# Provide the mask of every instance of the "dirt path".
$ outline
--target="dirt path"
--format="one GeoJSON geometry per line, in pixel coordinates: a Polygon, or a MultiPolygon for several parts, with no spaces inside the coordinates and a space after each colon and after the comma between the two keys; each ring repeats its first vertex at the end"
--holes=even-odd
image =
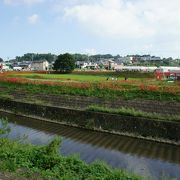
{"type": "MultiPolygon", "coordinates": [[[[49,94],[44,94],[40,93],[36,94],[31,94],[27,92],[23,91],[18,91],[16,90],[12,92],[8,92],[5,96],[16,100],[26,102],[30,102],[42,104],[48,104],[53,106],[70,108],[83,110],[90,106],[91,105],[95,105],[112,108],[121,108],[123,107],[128,108],[132,108],[138,110],[140,110],[146,112],[153,112],[161,114],[180,115],[180,103],[178,102],[159,101],[153,100],[135,99],[127,100],[119,98],[117,99],[107,99],[95,97],[79,96],[65,95],[61,94],[57,95],[49,94]]],[[[0,88],[0,91],[6,91],[6,89],[4,88],[0,88]]]]}

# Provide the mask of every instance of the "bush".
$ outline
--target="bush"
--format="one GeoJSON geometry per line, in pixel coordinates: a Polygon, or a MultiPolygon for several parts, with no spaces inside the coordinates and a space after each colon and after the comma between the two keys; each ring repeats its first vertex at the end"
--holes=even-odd
{"type": "Polygon", "coordinates": [[[12,141],[5,138],[0,138],[0,171],[6,173],[10,174],[14,179],[18,177],[22,178],[23,177],[30,179],[74,179],[104,179],[111,180],[116,179],[114,180],[122,179],[137,180],[143,178],[128,173],[124,171],[116,170],[111,169],[110,167],[105,164],[101,162],[96,162],[89,165],[82,161],[76,156],[62,157],[58,152],[59,146],[61,141],[60,138],[56,138],[46,146],[37,146],[29,144],[20,144],[16,141],[12,141]]]}

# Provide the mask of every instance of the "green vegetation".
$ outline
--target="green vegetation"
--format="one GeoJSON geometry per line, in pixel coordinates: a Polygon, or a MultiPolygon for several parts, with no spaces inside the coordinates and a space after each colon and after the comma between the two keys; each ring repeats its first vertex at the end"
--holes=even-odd
{"type": "Polygon", "coordinates": [[[87,71],[89,72],[83,71],[74,71],[70,74],[56,74],[55,72],[51,72],[51,74],[47,74],[31,73],[14,73],[9,75],[9,77],[18,77],[34,79],[42,79],[47,80],[45,79],[56,80],[62,80],[60,81],[66,80],[70,80],[83,82],[101,81],[106,81],[108,77],[110,81],[111,78],[117,78],[117,80],[124,80],[125,76],[126,77],[130,80],[146,80],[152,78],[154,78],[154,74],[152,73],[148,73],[130,72],[115,72],[111,71],[107,72],[101,71],[98,72],[94,71],[87,71]]]}
{"type": "MultiPolygon", "coordinates": [[[[37,146],[30,144],[20,144],[19,141],[13,141],[6,138],[0,137],[0,171],[12,177],[20,178],[24,177],[30,179],[78,179],[76,180],[83,179],[91,179],[124,180],[133,180],[144,179],[141,177],[139,177],[122,170],[113,169],[101,162],[96,162],[89,164],[89,165],[82,161],[76,156],[65,157],[61,155],[58,151],[61,140],[58,138],[56,138],[51,142],[47,145],[43,146],[37,146]]],[[[7,121],[3,120],[3,126],[1,129],[1,134],[9,132],[6,130],[7,126],[7,121]]]]}
{"type": "Polygon", "coordinates": [[[25,92],[32,95],[41,93],[42,94],[52,94],[56,95],[61,94],[75,95],[82,96],[91,96],[104,98],[109,99],[117,98],[130,99],[147,99],[151,100],[168,101],[175,101],[180,102],[180,92],[179,94],[175,94],[167,92],[154,91],[142,90],[138,90],[136,86],[125,85],[127,89],[128,86],[129,86],[129,90],[116,90],[117,87],[118,89],[118,84],[112,84],[112,88],[101,87],[101,84],[96,83],[90,84],[89,88],[88,86],[87,88],[87,84],[75,84],[77,83],[71,84],[64,84],[56,86],[46,83],[48,84],[33,84],[29,83],[23,84],[22,83],[0,82],[0,87],[2,88],[6,88],[6,90],[5,91],[0,93],[2,95],[4,92],[6,95],[16,92],[13,90],[23,93],[25,92]]]}
{"type": "Polygon", "coordinates": [[[47,60],[48,62],[52,62],[58,57],[55,55],[50,53],[46,54],[39,54],[31,53],[27,53],[22,56],[16,56],[16,59],[14,61],[22,62],[23,61],[28,61],[37,60],[35,61],[47,60]]]}
{"type": "Polygon", "coordinates": [[[148,72],[143,73],[141,72],[122,71],[118,71],[120,72],[112,71],[75,71],[71,73],[73,74],[71,75],[75,74],[73,75],[77,74],[82,76],[85,75],[83,76],[90,75],[97,76],[112,77],[123,78],[124,80],[124,77],[135,79],[139,79],[154,78],[154,73],[148,72]]]}
{"type": "Polygon", "coordinates": [[[170,83],[163,81],[157,81],[154,77],[153,73],[129,72],[114,72],[110,71],[106,72],[100,71],[97,72],[93,71],[86,72],[80,71],[76,71],[70,74],[44,74],[48,72],[37,73],[25,72],[14,72],[4,73],[0,75],[0,89],[5,88],[0,94],[2,96],[7,96],[14,92],[14,90],[24,93],[33,94],[64,94],[82,96],[91,96],[105,98],[110,98],[139,99],[145,99],[163,101],[175,101],[180,102],[180,85],[178,82],[170,83]],[[127,80],[124,80],[126,76],[127,80]]]}
{"type": "Polygon", "coordinates": [[[169,121],[175,121],[180,122],[180,115],[164,115],[156,113],[151,113],[138,110],[136,110],[132,108],[125,108],[123,107],[118,109],[112,108],[103,107],[92,105],[94,106],[90,106],[86,109],[89,111],[101,112],[106,113],[116,114],[128,116],[141,117],[147,118],[150,119],[169,121]]]}
{"type": "MultiPolygon", "coordinates": [[[[22,93],[26,93],[30,95],[37,94],[52,94],[56,95],[61,94],[75,95],[82,96],[91,96],[109,99],[123,98],[124,99],[143,99],[156,100],[165,101],[163,100],[170,101],[175,101],[180,102],[180,94],[174,94],[166,92],[152,91],[145,91],[147,90],[140,91],[135,88],[131,87],[132,88],[126,91],[117,91],[112,89],[104,88],[99,87],[96,83],[91,86],[92,87],[86,88],[80,88],[84,86],[78,87],[65,85],[59,86],[54,86],[46,84],[24,84],[18,83],[0,82],[0,87],[6,88],[5,95],[10,94],[16,92],[13,90],[15,90],[22,93]]],[[[0,94],[3,95],[2,91],[0,94]]],[[[113,86],[116,87],[116,85],[113,86]]]]}
{"type": "Polygon", "coordinates": [[[101,81],[105,81],[107,78],[107,76],[90,75],[86,75],[72,74],[38,74],[40,75],[34,74],[31,74],[23,76],[26,78],[33,79],[42,79],[62,81],[75,81],[86,82],[101,81]]]}
{"type": "Polygon", "coordinates": [[[0,136],[3,135],[5,135],[9,133],[10,132],[10,128],[9,128],[7,119],[0,119],[0,136]]]}
{"type": "Polygon", "coordinates": [[[75,62],[73,56],[67,53],[65,54],[63,54],[59,55],[57,59],[54,64],[54,70],[58,71],[62,73],[68,73],[72,72],[75,68],[75,62]]]}

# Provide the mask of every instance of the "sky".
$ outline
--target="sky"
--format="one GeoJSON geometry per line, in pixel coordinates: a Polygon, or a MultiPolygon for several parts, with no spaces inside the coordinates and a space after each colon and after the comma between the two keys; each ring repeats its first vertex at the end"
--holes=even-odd
{"type": "Polygon", "coordinates": [[[123,56],[130,54],[149,54],[164,57],[172,57],[176,58],[180,57],[180,0],[94,0],[0,0],[0,56],[5,60],[20,56],[26,53],[48,53],[59,54],[67,52],[72,53],[82,53],[91,55],[96,54],[111,54],[115,55],[119,54],[123,56]]]}

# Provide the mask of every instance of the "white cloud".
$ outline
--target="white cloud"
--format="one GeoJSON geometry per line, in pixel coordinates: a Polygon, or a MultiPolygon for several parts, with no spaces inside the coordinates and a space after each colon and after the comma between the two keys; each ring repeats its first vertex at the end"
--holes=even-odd
{"type": "Polygon", "coordinates": [[[4,3],[8,5],[16,5],[23,4],[30,5],[43,2],[45,0],[4,0],[4,3]]]}
{"type": "Polygon", "coordinates": [[[37,23],[39,19],[39,15],[38,14],[34,14],[28,17],[28,22],[31,24],[36,24],[37,23]]]}
{"type": "Polygon", "coordinates": [[[180,24],[180,13],[179,9],[180,5],[180,0],[174,0],[171,1],[167,0],[107,0],[98,0],[100,1],[95,1],[84,3],[81,1],[76,1],[76,3],[72,5],[67,5],[64,9],[64,15],[66,19],[73,18],[71,19],[75,20],[89,31],[101,36],[119,38],[144,38],[153,37],[164,34],[165,36],[170,35],[175,35],[180,36],[179,32],[180,24]]]}

